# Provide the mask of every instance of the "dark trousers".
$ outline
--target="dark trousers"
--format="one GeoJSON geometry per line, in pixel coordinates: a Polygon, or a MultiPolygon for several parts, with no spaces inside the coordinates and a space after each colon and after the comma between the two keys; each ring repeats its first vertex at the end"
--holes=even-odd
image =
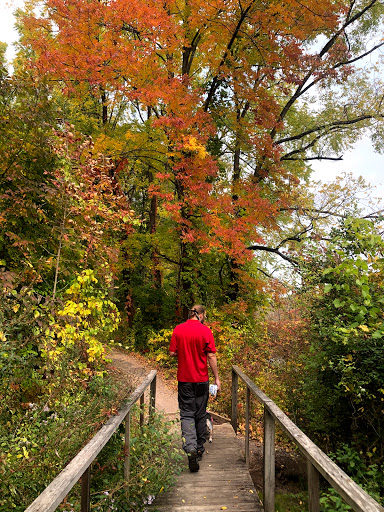
{"type": "Polygon", "coordinates": [[[209,393],[209,387],[208,382],[196,383],[178,382],[178,401],[179,403],[183,448],[187,454],[197,450],[203,452],[206,432],[206,410],[209,393]]]}

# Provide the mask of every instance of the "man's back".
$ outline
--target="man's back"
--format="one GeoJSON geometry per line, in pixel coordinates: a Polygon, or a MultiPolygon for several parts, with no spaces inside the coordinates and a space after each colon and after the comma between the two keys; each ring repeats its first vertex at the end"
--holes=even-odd
{"type": "Polygon", "coordinates": [[[170,350],[177,353],[178,363],[178,371],[177,380],[180,382],[203,382],[208,381],[207,352],[216,352],[213,335],[210,329],[199,321],[195,319],[190,319],[184,323],[177,326],[174,330],[171,341],[170,350]]]}

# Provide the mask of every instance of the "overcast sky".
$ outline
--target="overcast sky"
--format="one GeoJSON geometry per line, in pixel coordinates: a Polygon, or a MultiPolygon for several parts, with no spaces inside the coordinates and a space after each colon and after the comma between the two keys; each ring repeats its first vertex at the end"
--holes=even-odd
{"type": "MultiPolygon", "coordinates": [[[[380,155],[374,152],[368,138],[364,138],[356,144],[354,149],[345,154],[342,161],[324,161],[313,163],[314,172],[313,177],[315,180],[328,181],[332,181],[336,176],[340,176],[343,172],[351,173],[355,176],[363,176],[366,181],[377,187],[377,196],[384,197],[384,155],[380,155]]],[[[7,53],[8,60],[11,61],[14,55],[12,44],[17,38],[17,34],[13,28],[14,22],[13,11],[18,7],[23,6],[24,0],[0,0],[0,41],[5,42],[9,45],[7,53]]]]}

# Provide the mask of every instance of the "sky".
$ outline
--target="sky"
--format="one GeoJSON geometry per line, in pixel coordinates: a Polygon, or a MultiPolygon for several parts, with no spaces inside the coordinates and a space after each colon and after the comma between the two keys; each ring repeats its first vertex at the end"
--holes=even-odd
{"type": "MultiPolygon", "coordinates": [[[[367,136],[358,141],[353,149],[344,154],[342,161],[328,161],[314,162],[312,166],[314,170],[312,177],[315,180],[320,180],[324,182],[333,181],[336,176],[341,176],[344,172],[351,173],[355,177],[362,176],[369,183],[376,187],[374,196],[384,198],[384,156],[374,152],[367,136]]],[[[17,33],[14,29],[14,21],[13,11],[24,4],[24,0],[0,0],[0,41],[5,42],[9,45],[7,53],[8,61],[11,61],[14,55],[14,49],[11,44],[17,39],[17,33]]]]}

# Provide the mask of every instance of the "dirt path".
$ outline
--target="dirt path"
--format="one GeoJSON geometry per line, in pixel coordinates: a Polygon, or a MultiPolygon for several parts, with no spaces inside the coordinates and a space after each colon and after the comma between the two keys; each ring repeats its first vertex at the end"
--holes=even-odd
{"type": "MultiPolygon", "coordinates": [[[[108,355],[112,360],[111,366],[113,370],[119,374],[120,379],[126,379],[129,386],[135,388],[146,375],[153,369],[145,361],[138,357],[120,350],[112,349],[108,355]]],[[[169,387],[159,374],[157,376],[156,405],[156,409],[162,412],[167,418],[172,419],[178,417],[178,407],[177,392],[169,387]]]]}

